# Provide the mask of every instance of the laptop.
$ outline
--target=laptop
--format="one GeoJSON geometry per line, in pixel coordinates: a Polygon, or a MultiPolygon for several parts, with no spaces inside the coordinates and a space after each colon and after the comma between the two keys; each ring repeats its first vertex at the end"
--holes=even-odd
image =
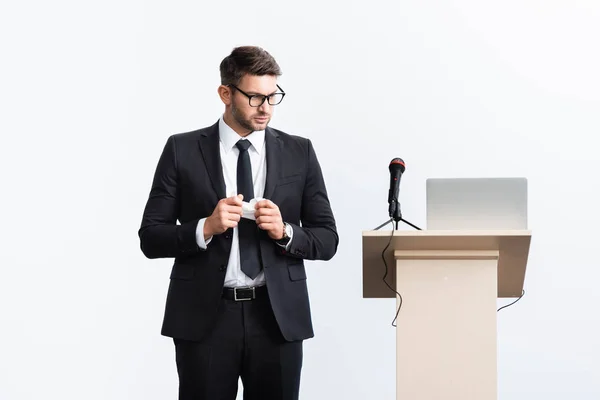
{"type": "Polygon", "coordinates": [[[426,222],[428,230],[527,230],[527,178],[431,178],[426,180],[426,222]]]}

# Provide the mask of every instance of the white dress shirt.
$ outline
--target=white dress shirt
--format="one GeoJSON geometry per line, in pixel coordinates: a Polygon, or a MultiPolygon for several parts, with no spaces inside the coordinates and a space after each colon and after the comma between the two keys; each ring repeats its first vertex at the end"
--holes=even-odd
{"type": "MultiPolygon", "coordinates": [[[[226,196],[231,197],[237,195],[237,165],[239,150],[235,144],[241,139],[246,139],[250,141],[251,145],[248,150],[252,169],[255,198],[263,197],[266,181],[266,158],[265,131],[255,131],[244,138],[239,135],[225,123],[222,115],[219,122],[220,155],[226,189],[226,196]]],[[[238,287],[259,286],[265,284],[264,271],[261,271],[254,280],[242,273],[240,261],[238,228],[236,226],[233,230],[232,244],[226,272],[224,287],[238,287]]],[[[198,246],[202,249],[206,249],[213,237],[205,241],[203,231],[206,218],[199,220],[196,231],[196,238],[198,246]]],[[[251,199],[244,199],[248,203],[251,199]]]]}

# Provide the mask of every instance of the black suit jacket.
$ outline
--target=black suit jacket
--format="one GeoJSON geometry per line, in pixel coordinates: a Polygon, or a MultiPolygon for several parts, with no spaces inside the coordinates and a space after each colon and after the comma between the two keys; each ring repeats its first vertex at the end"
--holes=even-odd
{"type": "MultiPolygon", "coordinates": [[[[218,121],[213,126],[195,131],[172,135],[168,139],[159,160],[139,231],[142,252],[149,258],[174,258],[161,333],[166,336],[199,341],[213,325],[220,300],[232,241],[232,230],[213,237],[206,250],[201,250],[197,244],[195,233],[198,221],[211,215],[218,201],[226,196],[219,149],[218,121]]],[[[314,336],[308,296],[304,260],[329,260],[336,254],[339,239],[320,166],[310,140],[268,128],[265,135],[266,145],[267,169],[264,197],[278,205],[283,219],[293,226],[293,239],[287,251],[272,241],[264,231],[260,231],[260,246],[267,287],[274,313],[284,337],[288,340],[302,340],[314,336]]]]}

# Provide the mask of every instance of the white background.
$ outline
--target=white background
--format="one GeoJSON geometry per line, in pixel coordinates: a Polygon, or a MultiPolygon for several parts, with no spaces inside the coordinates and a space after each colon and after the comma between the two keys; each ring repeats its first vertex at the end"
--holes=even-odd
{"type": "Polygon", "coordinates": [[[260,44],[274,55],[285,73],[279,82],[289,95],[278,109],[271,126],[312,139],[323,168],[340,233],[340,248],[333,261],[307,263],[316,337],[306,342],[301,394],[302,399],[393,399],[395,394],[394,301],[361,298],[361,232],[377,226],[387,218],[388,162],[398,156],[408,163],[400,188],[404,218],[423,227],[426,177],[521,176],[529,178],[529,224],[534,233],[523,300],[498,314],[499,399],[600,399],[598,215],[598,148],[600,92],[600,3],[594,0],[422,1],[273,2],[125,1],[59,1],[4,2],[0,9],[0,97],[2,237],[0,289],[0,399],[125,400],[176,399],[177,381],[172,340],[159,335],[171,260],[146,260],[139,249],[138,230],[156,162],[168,135],[214,124],[223,109],[216,91],[219,81],[218,63],[237,45],[260,44]]]}

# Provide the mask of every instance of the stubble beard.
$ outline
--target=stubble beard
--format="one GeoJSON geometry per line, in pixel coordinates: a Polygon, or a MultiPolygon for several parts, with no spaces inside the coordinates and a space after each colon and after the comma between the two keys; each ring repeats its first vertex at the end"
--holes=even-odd
{"type": "MultiPolygon", "coordinates": [[[[242,128],[246,129],[251,132],[256,131],[264,130],[269,123],[270,119],[262,126],[261,125],[253,124],[251,118],[245,120],[243,116],[239,111],[239,110],[235,105],[235,103],[232,103],[232,115],[234,119],[242,128]]],[[[259,113],[258,115],[264,115],[259,113]]]]}

